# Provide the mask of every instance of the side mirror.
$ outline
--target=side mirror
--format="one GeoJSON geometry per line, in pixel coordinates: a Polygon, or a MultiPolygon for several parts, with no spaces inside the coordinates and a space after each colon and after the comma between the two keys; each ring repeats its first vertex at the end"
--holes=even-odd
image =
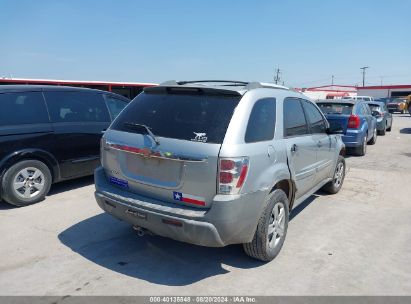
{"type": "Polygon", "coordinates": [[[338,123],[333,123],[329,125],[329,126],[326,130],[328,135],[335,134],[343,134],[344,132],[342,125],[338,123]]]}
{"type": "Polygon", "coordinates": [[[376,117],[380,116],[380,113],[377,111],[372,111],[372,116],[376,117]]]}

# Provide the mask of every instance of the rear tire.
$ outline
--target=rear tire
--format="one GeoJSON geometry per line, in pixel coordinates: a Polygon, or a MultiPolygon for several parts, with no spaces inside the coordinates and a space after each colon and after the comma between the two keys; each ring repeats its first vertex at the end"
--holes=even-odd
{"type": "Polygon", "coordinates": [[[393,121],[392,123],[391,121],[391,125],[386,129],[386,131],[391,132],[392,126],[393,121]]]}
{"type": "Polygon", "coordinates": [[[49,168],[43,162],[36,160],[25,160],[17,163],[10,167],[6,172],[1,183],[3,192],[3,199],[8,203],[17,206],[24,206],[36,203],[44,200],[45,196],[49,191],[52,181],[52,177],[49,168]]]}
{"type": "Polygon", "coordinates": [[[374,131],[373,136],[369,142],[367,142],[371,145],[374,145],[377,141],[377,130],[375,127],[374,131]]]}
{"type": "Polygon", "coordinates": [[[276,189],[268,195],[266,202],[266,206],[260,218],[252,242],[243,244],[243,247],[246,254],[253,258],[267,262],[273,260],[279,253],[283,245],[287,231],[289,219],[289,202],[286,194],[281,189],[276,189]]]}
{"type": "Polygon", "coordinates": [[[364,156],[366,154],[367,144],[367,136],[365,136],[362,146],[355,148],[355,154],[358,156],[364,156]]]}
{"type": "Polygon", "coordinates": [[[383,136],[387,133],[386,132],[387,125],[385,125],[384,129],[379,131],[378,133],[380,133],[378,134],[383,136]]]}
{"type": "Polygon", "coordinates": [[[326,192],[331,194],[335,194],[339,192],[341,188],[344,181],[345,175],[346,166],[344,157],[340,155],[338,158],[335,171],[333,176],[333,180],[323,186],[322,190],[326,192]]]}

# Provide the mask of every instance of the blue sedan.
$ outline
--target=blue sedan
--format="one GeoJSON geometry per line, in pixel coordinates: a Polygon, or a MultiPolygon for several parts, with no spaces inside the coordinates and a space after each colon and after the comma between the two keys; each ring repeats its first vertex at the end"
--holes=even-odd
{"type": "Polygon", "coordinates": [[[317,104],[325,115],[330,124],[337,124],[341,125],[343,132],[342,139],[348,149],[352,150],[354,154],[362,156],[366,154],[367,144],[375,144],[377,139],[377,121],[375,117],[373,117],[372,112],[367,103],[363,101],[345,100],[337,100],[333,101],[327,100],[322,101],[318,101],[317,104]]]}

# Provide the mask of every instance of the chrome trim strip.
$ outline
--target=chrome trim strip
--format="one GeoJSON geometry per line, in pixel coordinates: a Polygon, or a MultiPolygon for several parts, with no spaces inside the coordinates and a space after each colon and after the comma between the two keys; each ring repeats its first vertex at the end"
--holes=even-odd
{"type": "MultiPolygon", "coordinates": [[[[119,151],[133,154],[141,156],[147,158],[153,158],[170,160],[184,162],[205,162],[208,160],[208,156],[196,155],[190,155],[176,154],[169,152],[165,152],[158,150],[154,150],[147,148],[129,147],[144,150],[144,153],[135,152],[122,149],[115,147],[115,145],[124,146],[125,145],[106,142],[106,145],[111,149],[119,151]]],[[[103,148],[106,149],[106,147],[103,148]]]]}

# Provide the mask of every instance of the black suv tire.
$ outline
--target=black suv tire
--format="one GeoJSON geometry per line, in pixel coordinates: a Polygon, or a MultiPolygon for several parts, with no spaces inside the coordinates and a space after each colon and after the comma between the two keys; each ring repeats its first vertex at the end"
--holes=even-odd
{"type": "MultiPolygon", "coordinates": [[[[287,231],[289,219],[289,202],[286,194],[281,189],[276,189],[268,195],[266,202],[266,206],[260,218],[252,242],[243,244],[244,251],[251,257],[266,262],[273,260],[279,253],[283,245],[287,231]],[[277,208],[278,204],[282,207],[284,220],[283,225],[283,234],[278,238],[278,242],[274,239],[275,246],[271,248],[269,244],[270,242],[269,227],[273,222],[274,218],[273,217],[274,208],[277,208]]],[[[273,234],[272,238],[278,236],[273,234]]]]}
{"type": "Polygon", "coordinates": [[[1,183],[2,188],[3,198],[6,202],[20,207],[36,203],[44,200],[46,194],[49,192],[52,180],[52,177],[49,168],[43,162],[36,160],[23,160],[11,166],[5,173],[1,183]],[[25,189],[27,185],[34,184],[35,180],[32,176],[27,176],[27,178],[17,176],[21,172],[23,171],[28,168],[28,172],[40,172],[40,177],[38,177],[43,184],[42,188],[37,191],[36,195],[29,197],[23,197],[17,193],[20,190],[15,190],[16,179],[20,177],[22,184],[24,180],[27,183],[19,189],[25,189]]]}

